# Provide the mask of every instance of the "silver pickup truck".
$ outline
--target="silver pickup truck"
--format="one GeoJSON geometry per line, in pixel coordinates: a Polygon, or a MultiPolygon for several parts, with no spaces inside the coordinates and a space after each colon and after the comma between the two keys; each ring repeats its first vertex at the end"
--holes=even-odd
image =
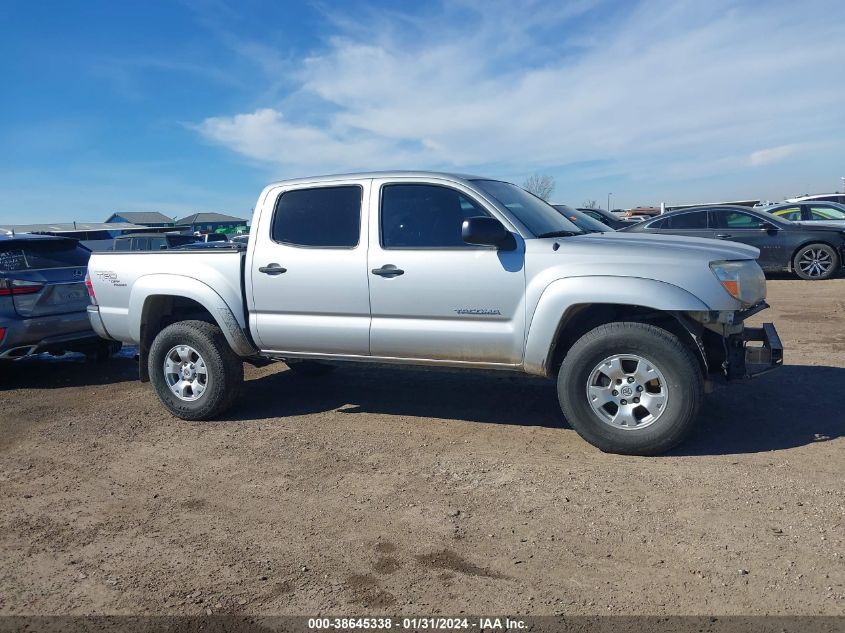
{"type": "Polygon", "coordinates": [[[582,437],[604,451],[632,454],[660,454],[677,444],[690,432],[710,382],[745,378],[782,364],[782,346],[771,323],[761,328],[744,328],[743,320],[765,308],[765,282],[755,248],[723,241],[626,233],[584,233],[548,204],[512,184],[485,178],[429,172],[380,172],[290,180],[267,186],[257,200],[247,248],[139,253],[94,253],[89,263],[90,321],[99,336],[139,346],[141,379],[152,383],[161,401],[176,417],[203,421],[221,414],[234,402],[243,379],[243,362],[285,361],[292,370],[318,374],[340,361],[353,361],[510,370],[556,379],[560,405],[568,422],[582,437]]]}

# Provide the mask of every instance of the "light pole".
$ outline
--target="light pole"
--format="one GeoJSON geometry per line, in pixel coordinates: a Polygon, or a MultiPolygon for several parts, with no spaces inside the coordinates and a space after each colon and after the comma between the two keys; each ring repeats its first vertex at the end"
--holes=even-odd
{"type": "Polygon", "coordinates": [[[611,211],[610,204],[610,202],[612,194],[610,191],[607,195],[607,209],[606,209],[608,212],[611,211]]]}
{"type": "Polygon", "coordinates": [[[845,176],[844,176],[840,178],[842,182],[842,193],[845,193],[845,176]]]}

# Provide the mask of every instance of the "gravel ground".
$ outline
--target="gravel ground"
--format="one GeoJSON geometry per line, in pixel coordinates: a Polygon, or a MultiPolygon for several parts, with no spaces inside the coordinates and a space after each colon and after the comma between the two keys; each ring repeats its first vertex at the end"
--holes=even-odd
{"type": "Polygon", "coordinates": [[[98,366],[71,360],[19,362],[0,376],[0,614],[443,614],[845,614],[845,564],[843,560],[845,334],[845,280],[810,282],[770,280],[770,309],[760,317],[775,321],[787,348],[786,367],[767,376],[708,394],[697,432],[684,446],[664,458],[635,458],[603,454],[582,441],[562,420],[551,382],[510,375],[349,366],[320,379],[294,375],[282,364],[247,371],[248,384],[238,406],[225,421],[191,424],[168,416],[127,355],[98,366]]]}

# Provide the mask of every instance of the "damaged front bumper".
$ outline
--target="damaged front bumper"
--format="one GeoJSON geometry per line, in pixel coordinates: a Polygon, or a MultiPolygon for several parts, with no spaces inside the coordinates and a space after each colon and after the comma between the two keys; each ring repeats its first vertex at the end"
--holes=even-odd
{"type": "Polygon", "coordinates": [[[766,373],[783,365],[783,346],[775,328],[772,323],[765,323],[760,327],[744,327],[741,333],[734,334],[725,339],[726,349],[726,356],[723,367],[727,380],[738,380],[752,378],[766,373]]]}

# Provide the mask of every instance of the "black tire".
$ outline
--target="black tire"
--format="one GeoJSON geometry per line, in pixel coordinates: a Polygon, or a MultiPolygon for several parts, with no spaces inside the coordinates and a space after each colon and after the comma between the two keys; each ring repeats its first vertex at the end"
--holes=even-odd
{"type": "Polygon", "coordinates": [[[223,334],[217,326],[203,321],[188,320],[175,323],[165,328],[155,337],[149,353],[148,368],[150,379],[159,398],[166,408],[175,416],[185,420],[209,420],[225,412],[237,398],[243,382],[243,362],[231,349],[223,334]],[[204,391],[194,400],[182,400],[171,390],[164,372],[165,357],[176,347],[181,345],[190,346],[203,358],[207,373],[204,391]]]}
{"type": "MultiPolygon", "coordinates": [[[[677,336],[666,330],[652,325],[634,322],[618,322],[600,326],[586,333],[569,350],[560,368],[557,386],[560,405],[567,420],[580,436],[604,452],[634,455],[655,455],[663,453],[680,443],[692,431],[703,397],[703,380],[701,367],[691,351],[677,336]],[[641,427],[620,428],[602,418],[591,406],[587,393],[589,381],[601,362],[615,355],[636,355],[656,367],[665,379],[667,390],[665,406],[652,422],[641,427]]],[[[610,411],[617,405],[609,404],[610,411]]]]}
{"type": "Polygon", "coordinates": [[[804,246],[797,251],[793,259],[793,270],[798,277],[805,280],[824,280],[833,277],[839,268],[839,256],[835,249],[828,244],[818,243],[804,246]],[[826,270],[821,270],[824,265],[829,266],[826,270]],[[812,261],[818,261],[817,265],[813,266],[812,261]]]}
{"type": "Polygon", "coordinates": [[[311,376],[315,377],[327,375],[335,371],[336,366],[331,364],[325,363],[320,361],[306,360],[301,361],[297,360],[290,360],[285,363],[291,371],[304,376],[311,376]]]}

